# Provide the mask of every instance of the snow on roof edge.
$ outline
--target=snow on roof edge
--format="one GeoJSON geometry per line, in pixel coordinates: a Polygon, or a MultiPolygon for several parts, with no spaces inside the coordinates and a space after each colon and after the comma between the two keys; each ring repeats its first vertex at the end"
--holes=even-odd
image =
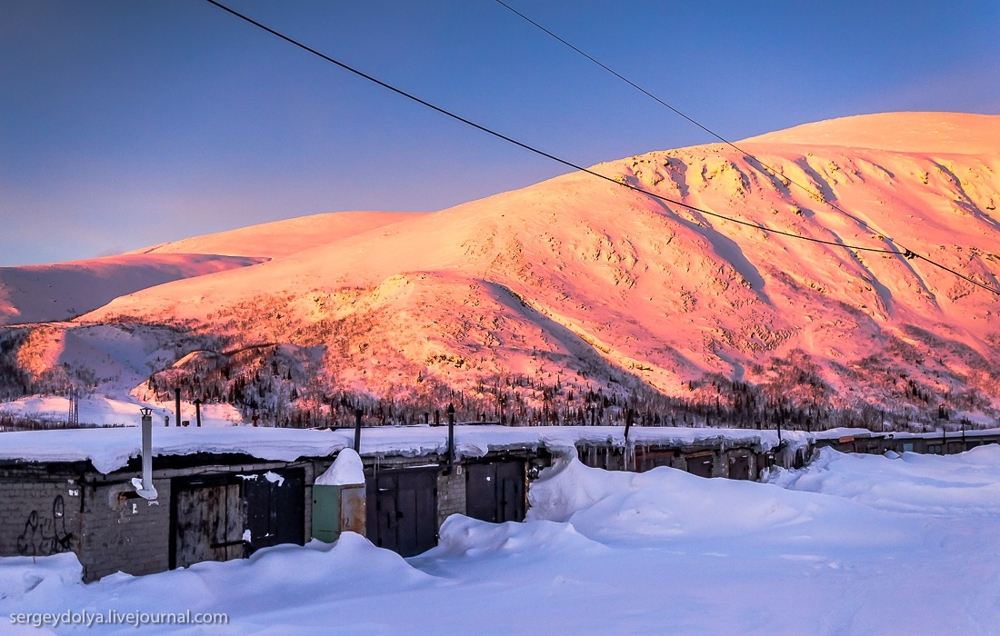
{"type": "MultiPolygon", "coordinates": [[[[153,456],[178,456],[198,453],[243,454],[270,461],[292,461],[304,457],[328,457],[352,445],[353,433],[345,430],[335,431],[263,428],[241,426],[210,428],[153,428],[153,456]]],[[[90,461],[97,471],[106,474],[124,467],[141,452],[141,434],[137,428],[99,428],[2,433],[1,459],[36,463],[90,461]]],[[[609,426],[512,427],[476,425],[456,427],[456,456],[461,457],[480,457],[492,451],[547,449],[551,452],[573,451],[577,443],[608,443],[619,447],[625,444],[623,427],[609,426]]],[[[392,455],[414,457],[447,452],[447,427],[412,426],[363,429],[361,455],[392,455]]],[[[630,444],[669,444],[680,445],[718,441],[724,444],[753,444],[766,450],[778,445],[777,433],[773,431],[703,428],[633,427],[630,432],[630,444]]],[[[803,446],[816,435],[790,430],[782,437],[793,446],[803,446]]]]}

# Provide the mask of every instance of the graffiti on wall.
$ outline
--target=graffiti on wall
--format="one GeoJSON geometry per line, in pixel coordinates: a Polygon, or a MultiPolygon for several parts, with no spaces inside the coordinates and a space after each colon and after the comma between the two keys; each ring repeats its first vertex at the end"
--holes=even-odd
{"type": "Polygon", "coordinates": [[[25,523],[24,530],[17,540],[18,553],[23,556],[45,556],[71,550],[72,533],[66,531],[65,503],[62,495],[57,495],[53,500],[51,514],[40,514],[38,510],[31,511],[25,523]]]}

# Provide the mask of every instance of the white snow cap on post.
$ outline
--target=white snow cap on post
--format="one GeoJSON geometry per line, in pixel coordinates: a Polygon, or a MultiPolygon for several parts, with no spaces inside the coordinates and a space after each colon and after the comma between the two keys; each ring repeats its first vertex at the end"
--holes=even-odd
{"type": "Polygon", "coordinates": [[[357,485],[365,483],[363,463],[357,452],[350,448],[344,448],[338,454],[334,462],[313,484],[318,485],[357,485]]]}

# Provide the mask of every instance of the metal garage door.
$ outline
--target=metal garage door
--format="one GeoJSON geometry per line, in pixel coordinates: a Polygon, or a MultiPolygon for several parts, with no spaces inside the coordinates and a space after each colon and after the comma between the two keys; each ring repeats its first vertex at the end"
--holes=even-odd
{"type": "Polygon", "coordinates": [[[170,568],[184,567],[202,561],[224,561],[247,556],[258,549],[282,543],[302,544],[304,540],[304,471],[300,468],[235,475],[176,478],[172,482],[170,568]]]}
{"type": "Polygon", "coordinates": [[[468,517],[496,523],[502,523],[508,521],[523,521],[525,514],[524,463],[520,461],[494,462],[466,465],[466,508],[468,517]]]}
{"type": "Polygon", "coordinates": [[[245,511],[246,549],[248,555],[261,548],[285,543],[304,544],[304,469],[291,469],[252,474],[243,476],[242,489],[245,511]]]}
{"type": "Polygon", "coordinates": [[[740,455],[730,456],[729,461],[729,479],[747,480],[751,480],[751,459],[749,454],[738,454],[740,455]]]}
{"type": "Polygon", "coordinates": [[[173,528],[171,536],[170,568],[185,567],[201,561],[224,561],[245,556],[242,540],[243,526],[243,509],[240,493],[240,483],[234,476],[224,477],[174,480],[172,498],[171,520],[173,528]]]}
{"type": "Polygon", "coordinates": [[[367,498],[367,525],[368,537],[375,545],[392,550],[403,556],[413,556],[434,547],[437,542],[437,467],[382,471],[366,476],[367,498]]]}
{"type": "Polygon", "coordinates": [[[713,455],[701,455],[686,458],[687,471],[692,474],[709,479],[712,475],[713,455]]]}

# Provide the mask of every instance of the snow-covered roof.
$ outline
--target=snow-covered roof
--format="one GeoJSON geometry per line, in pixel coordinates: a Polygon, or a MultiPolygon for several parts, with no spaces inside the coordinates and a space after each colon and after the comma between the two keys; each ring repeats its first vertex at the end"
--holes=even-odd
{"type": "MultiPolygon", "coordinates": [[[[154,456],[184,455],[198,453],[240,453],[266,460],[292,461],[300,457],[319,457],[333,454],[346,445],[344,436],[321,431],[243,427],[182,428],[175,427],[154,428],[152,439],[154,456]]],[[[21,460],[31,462],[55,462],[90,461],[99,472],[108,473],[125,466],[131,458],[141,455],[141,430],[135,427],[35,431],[3,433],[0,446],[0,460],[21,460]]]]}
{"type": "MultiPolygon", "coordinates": [[[[301,457],[326,457],[353,445],[353,430],[326,431],[235,426],[197,428],[153,427],[153,456],[173,456],[200,453],[225,453],[244,454],[265,460],[292,461],[301,457]]],[[[129,459],[140,455],[141,441],[139,428],[121,428],[57,430],[3,433],[0,439],[0,460],[20,460],[30,462],[55,462],[90,461],[99,472],[108,473],[125,466],[129,459]]],[[[604,426],[510,427],[491,425],[461,425],[456,427],[456,453],[459,457],[482,456],[489,452],[544,447],[552,451],[571,449],[579,442],[624,444],[624,428],[604,426]]],[[[362,429],[361,455],[393,455],[413,457],[447,452],[447,427],[407,426],[362,429]]],[[[776,431],[703,428],[635,427],[630,430],[630,442],[640,445],[655,444],[681,445],[714,442],[725,444],[758,445],[766,450],[778,444],[776,431]]],[[[810,436],[801,432],[785,432],[783,438],[797,445],[805,444],[810,436]]]]}

